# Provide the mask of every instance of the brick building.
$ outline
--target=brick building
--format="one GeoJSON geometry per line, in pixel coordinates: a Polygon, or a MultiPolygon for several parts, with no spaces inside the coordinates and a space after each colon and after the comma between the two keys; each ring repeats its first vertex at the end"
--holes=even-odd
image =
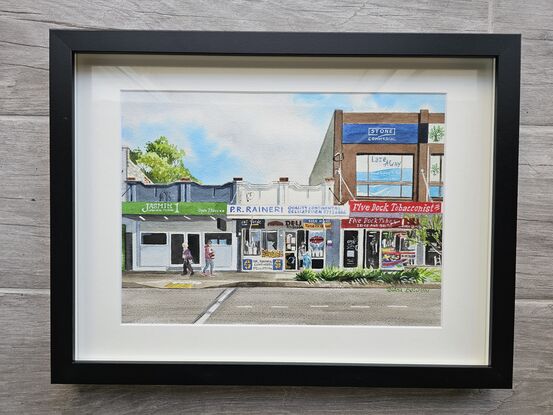
{"type": "Polygon", "coordinates": [[[329,178],[334,178],[334,196],[336,204],[356,203],[349,219],[342,221],[340,265],[344,267],[369,267],[390,269],[399,268],[405,265],[425,265],[436,266],[441,264],[441,253],[427,246],[413,243],[412,232],[420,221],[402,212],[429,212],[418,217],[423,220],[423,216],[440,215],[444,191],[443,164],[445,128],[445,113],[433,113],[421,108],[419,112],[366,113],[335,111],[332,118],[309,179],[311,186],[320,183],[329,178]]]}
{"type": "Polygon", "coordinates": [[[322,183],[328,177],[334,178],[334,191],[338,203],[344,203],[352,199],[363,200],[405,200],[418,201],[439,200],[443,197],[442,186],[441,167],[444,151],[443,135],[444,113],[432,113],[422,108],[419,113],[357,113],[335,110],[309,180],[310,185],[322,183]],[[386,161],[391,165],[407,173],[409,177],[400,176],[399,180],[393,175],[378,174],[378,170],[385,170],[386,161]],[[434,135],[436,142],[429,138],[429,132],[442,130],[442,137],[434,135]],[[431,165],[438,166],[438,171],[431,175],[431,165]]]}

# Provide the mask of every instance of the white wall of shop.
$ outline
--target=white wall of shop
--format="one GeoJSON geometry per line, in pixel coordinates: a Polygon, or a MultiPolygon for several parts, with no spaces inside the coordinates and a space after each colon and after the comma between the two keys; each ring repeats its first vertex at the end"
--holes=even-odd
{"type": "Polygon", "coordinates": [[[236,204],[243,205],[292,205],[296,204],[309,205],[330,205],[334,204],[332,194],[330,190],[333,188],[333,181],[331,180],[319,185],[304,185],[293,182],[275,182],[267,184],[254,184],[246,182],[236,182],[236,204]]]}
{"type": "Polygon", "coordinates": [[[236,234],[236,221],[227,221],[227,230],[223,231],[217,228],[217,222],[209,218],[202,220],[180,221],[139,220],[135,221],[124,217],[122,222],[127,225],[127,232],[132,233],[133,248],[133,271],[163,271],[175,266],[171,261],[171,234],[179,233],[186,234],[200,234],[200,246],[198,262],[197,266],[203,266],[205,262],[203,249],[206,233],[225,233],[231,237],[232,244],[228,246],[212,246],[216,254],[216,269],[223,270],[236,270],[237,265],[238,241],[236,234]],[[164,245],[142,245],[141,240],[142,233],[166,233],[168,242],[164,245]]]}

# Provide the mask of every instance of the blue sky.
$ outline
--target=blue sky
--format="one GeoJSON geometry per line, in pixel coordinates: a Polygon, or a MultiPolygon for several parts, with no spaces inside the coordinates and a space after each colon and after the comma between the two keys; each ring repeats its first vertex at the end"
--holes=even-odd
{"type": "Polygon", "coordinates": [[[445,94],[379,94],[293,93],[146,92],[129,91],[122,93],[122,143],[132,148],[144,147],[145,143],[164,135],[173,143],[186,150],[185,164],[196,177],[206,184],[222,184],[238,176],[254,183],[266,183],[284,176],[300,183],[306,183],[335,109],[358,112],[418,112],[422,107],[433,112],[445,112],[445,94]]]}

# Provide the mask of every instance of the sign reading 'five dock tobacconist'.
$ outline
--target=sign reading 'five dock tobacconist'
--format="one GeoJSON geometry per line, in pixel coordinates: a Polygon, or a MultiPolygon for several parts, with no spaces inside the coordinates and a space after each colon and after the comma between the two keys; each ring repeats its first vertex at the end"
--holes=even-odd
{"type": "Polygon", "coordinates": [[[351,216],[363,216],[363,214],[378,213],[383,213],[422,214],[438,214],[442,213],[442,202],[417,202],[373,201],[349,201],[351,216]]]}

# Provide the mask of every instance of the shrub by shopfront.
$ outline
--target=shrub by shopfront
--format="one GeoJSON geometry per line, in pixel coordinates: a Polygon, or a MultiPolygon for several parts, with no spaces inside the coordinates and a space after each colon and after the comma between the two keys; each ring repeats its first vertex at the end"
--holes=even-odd
{"type": "Polygon", "coordinates": [[[296,280],[311,282],[331,281],[338,282],[374,283],[395,284],[420,284],[426,282],[441,282],[441,269],[431,268],[415,267],[402,270],[390,271],[368,268],[369,269],[357,268],[349,270],[333,267],[327,267],[318,272],[311,269],[304,269],[296,274],[296,280]]]}

